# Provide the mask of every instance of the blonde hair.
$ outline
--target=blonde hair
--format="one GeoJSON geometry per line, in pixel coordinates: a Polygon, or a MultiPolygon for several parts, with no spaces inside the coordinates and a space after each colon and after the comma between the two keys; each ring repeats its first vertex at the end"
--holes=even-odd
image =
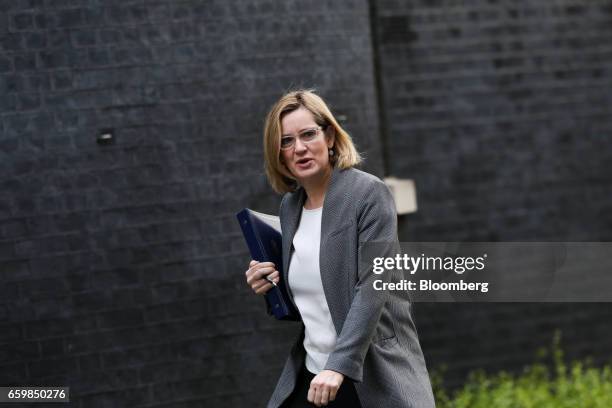
{"type": "Polygon", "coordinates": [[[263,137],[265,169],[268,180],[274,190],[280,194],[293,191],[297,188],[297,180],[280,161],[280,142],[282,130],[281,121],[285,114],[303,107],[312,114],[317,124],[327,130],[327,126],[331,126],[335,130],[334,155],[330,158],[332,166],[343,169],[351,167],[360,163],[362,159],[355,147],[349,134],[340,126],[328,107],[321,97],[315,94],[314,89],[301,89],[286,93],[271,108],[266,118],[263,137]]]}

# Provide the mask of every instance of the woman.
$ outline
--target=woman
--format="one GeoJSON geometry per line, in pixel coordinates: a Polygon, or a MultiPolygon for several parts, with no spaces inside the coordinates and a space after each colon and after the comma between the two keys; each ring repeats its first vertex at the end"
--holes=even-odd
{"type": "Polygon", "coordinates": [[[369,242],[391,243],[376,256],[393,256],[398,243],[395,205],[389,190],[379,178],[354,168],[361,160],[349,136],[340,126],[323,100],[311,90],[299,90],[284,95],[271,109],[266,120],[264,135],[264,149],[266,173],[274,190],[285,194],[281,202],[279,215],[283,234],[283,279],[272,263],[252,261],[246,273],[248,285],[258,294],[263,294],[272,287],[272,283],[288,284],[288,291],[303,323],[301,332],[291,351],[268,407],[309,407],[313,406],[360,407],[435,407],[427,370],[411,315],[411,305],[407,298],[372,289],[372,281],[381,277],[360,266],[366,256],[360,243],[369,242]]]}

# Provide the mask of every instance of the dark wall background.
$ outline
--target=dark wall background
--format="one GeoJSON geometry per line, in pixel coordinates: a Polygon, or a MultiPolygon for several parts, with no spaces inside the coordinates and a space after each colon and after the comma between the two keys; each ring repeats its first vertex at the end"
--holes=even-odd
{"type": "MultiPolygon", "coordinates": [[[[509,2],[263,1],[0,0],[0,385],[70,385],[74,407],[128,407],[262,406],[272,391],[298,326],[276,322],[265,316],[262,298],[251,295],[243,280],[249,258],[233,214],[244,206],[275,213],[280,199],[268,187],[262,169],[261,129],[267,108],[285,91],[298,86],[316,87],[342,120],[367,158],[364,170],[416,180],[420,212],[400,218],[400,234],[403,240],[609,240],[612,229],[610,190],[610,47],[612,4],[608,1],[509,2]],[[102,129],[113,129],[115,143],[105,147],[95,143],[102,129]]],[[[449,385],[458,384],[466,371],[477,367],[513,369],[531,361],[536,348],[548,344],[554,328],[561,327],[569,356],[593,355],[598,363],[610,358],[609,304],[521,305],[417,304],[415,316],[430,369],[447,364],[449,385]]]]}
{"type": "MultiPolygon", "coordinates": [[[[612,2],[608,1],[413,1],[402,2],[381,0],[372,2],[382,98],[381,109],[386,130],[384,161],[390,175],[413,178],[417,186],[419,212],[400,218],[400,239],[406,241],[612,241],[612,68],[612,2]]],[[[562,346],[570,359],[591,356],[596,363],[610,362],[612,344],[609,340],[612,304],[455,304],[416,304],[415,312],[422,345],[430,367],[447,366],[447,386],[462,384],[468,371],[478,367],[494,372],[502,369],[519,371],[523,365],[534,361],[538,347],[550,346],[555,329],[561,330],[562,346]]]]}

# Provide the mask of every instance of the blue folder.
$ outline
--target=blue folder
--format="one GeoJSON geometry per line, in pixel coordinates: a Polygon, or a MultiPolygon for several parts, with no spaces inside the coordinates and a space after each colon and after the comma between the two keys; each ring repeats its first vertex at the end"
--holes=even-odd
{"type": "Polygon", "coordinates": [[[261,213],[245,208],[236,215],[242,229],[243,234],[248,246],[252,259],[261,262],[273,262],[277,271],[280,273],[280,279],[276,286],[273,287],[265,293],[264,297],[266,301],[268,313],[273,315],[277,320],[301,320],[298,312],[293,305],[288,294],[287,285],[283,278],[282,267],[282,238],[279,217],[261,213]]]}

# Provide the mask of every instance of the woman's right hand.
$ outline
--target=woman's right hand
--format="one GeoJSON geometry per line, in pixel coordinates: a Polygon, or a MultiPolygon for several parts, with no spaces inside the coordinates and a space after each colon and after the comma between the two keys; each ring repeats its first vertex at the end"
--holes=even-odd
{"type": "Polygon", "coordinates": [[[246,277],[247,283],[256,294],[264,294],[274,286],[269,281],[265,279],[266,276],[275,283],[279,283],[279,272],[275,268],[274,262],[260,262],[253,260],[250,261],[249,268],[246,272],[246,277]]]}

